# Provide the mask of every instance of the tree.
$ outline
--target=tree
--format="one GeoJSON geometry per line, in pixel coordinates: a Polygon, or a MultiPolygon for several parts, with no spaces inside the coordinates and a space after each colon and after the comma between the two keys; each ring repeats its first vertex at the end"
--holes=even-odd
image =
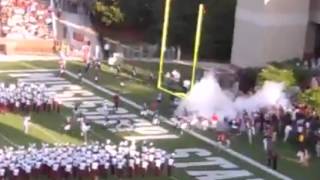
{"type": "MultiPolygon", "coordinates": [[[[204,20],[202,35],[202,42],[200,52],[200,56],[203,58],[208,58],[229,59],[230,57],[233,37],[234,19],[236,3],[236,0],[202,0],[206,7],[206,12],[204,20]]],[[[193,53],[193,48],[197,21],[199,0],[174,0],[172,3],[170,25],[168,41],[168,45],[181,45],[183,49],[183,52],[193,53]]],[[[154,20],[151,26],[147,28],[149,37],[153,42],[156,40],[160,40],[162,29],[164,5],[164,0],[153,0],[151,5],[152,7],[154,20]]]]}
{"type": "Polygon", "coordinates": [[[152,4],[157,0],[119,0],[119,5],[121,10],[126,16],[125,20],[123,25],[126,27],[135,27],[141,29],[145,29],[145,28],[150,26],[153,22],[153,15],[152,4]]]}
{"type": "Polygon", "coordinates": [[[266,80],[278,82],[284,82],[288,87],[296,85],[297,83],[295,76],[295,75],[292,69],[283,69],[275,67],[271,65],[270,65],[265,68],[259,73],[258,78],[259,84],[261,84],[266,80]]]}
{"type": "Polygon", "coordinates": [[[320,112],[320,88],[315,88],[317,89],[310,89],[303,92],[299,95],[299,101],[308,105],[311,107],[313,107],[319,114],[320,112]]]}
{"type": "MultiPolygon", "coordinates": [[[[201,48],[199,53],[201,58],[220,59],[224,60],[230,58],[233,37],[234,19],[236,4],[236,0],[172,0],[171,16],[170,20],[168,42],[168,46],[181,46],[183,54],[187,54],[188,58],[192,57],[196,28],[197,24],[198,8],[199,3],[204,3],[206,7],[207,11],[204,19],[201,48]]],[[[165,0],[98,0],[95,6],[94,11],[99,19],[107,25],[114,23],[118,23],[120,28],[130,28],[137,29],[143,32],[145,36],[145,40],[150,43],[156,43],[160,44],[162,32],[163,18],[165,0]]]]}
{"type": "Polygon", "coordinates": [[[124,18],[124,14],[121,11],[119,7],[119,2],[114,0],[99,0],[95,2],[93,6],[92,12],[94,16],[99,18],[101,22],[102,22],[107,26],[109,26],[115,23],[119,23],[123,22],[124,18]]]}

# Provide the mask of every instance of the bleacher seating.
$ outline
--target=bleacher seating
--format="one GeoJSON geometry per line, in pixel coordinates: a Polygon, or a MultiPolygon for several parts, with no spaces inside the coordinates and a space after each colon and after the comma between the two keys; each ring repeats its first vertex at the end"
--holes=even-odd
{"type": "Polygon", "coordinates": [[[1,33],[4,37],[11,38],[19,38],[32,39],[37,38],[48,39],[52,38],[52,30],[51,25],[52,23],[51,12],[50,8],[46,4],[38,2],[35,0],[2,0],[0,5],[1,7],[1,22],[2,26],[1,33]]]}
{"type": "Polygon", "coordinates": [[[53,52],[53,37],[51,9],[48,4],[44,1],[32,0],[1,0],[0,7],[0,20],[1,24],[0,33],[0,46],[2,47],[0,52],[8,55],[13,54],[39,54],[37,55],[45,54],[49,54],[53,52]]]}

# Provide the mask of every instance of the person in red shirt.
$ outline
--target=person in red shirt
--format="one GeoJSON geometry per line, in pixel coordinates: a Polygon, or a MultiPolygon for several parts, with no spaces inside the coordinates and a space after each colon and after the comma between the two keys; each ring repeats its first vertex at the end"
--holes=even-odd
{"type": "Polygon", "coordinates": [[[160,104],[156,101],[153,101],[150,106],[150,110],[153,112],[156,112],[158,108],[158,104],[160,104]]]}
{"type": "Polygon", "coordinates": [[[91,43],[92,42],[88,41],[87,44],[82,46],[83,60],[86,65],[85,72],[87,72],[89,70],[90,66],[90,55],[91,47],[91,43]]]}

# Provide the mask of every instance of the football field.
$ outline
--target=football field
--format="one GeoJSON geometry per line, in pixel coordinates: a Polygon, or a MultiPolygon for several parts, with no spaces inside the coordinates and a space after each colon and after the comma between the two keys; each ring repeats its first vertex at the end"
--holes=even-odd
{"type": "MultiPolygon", "coordinates": [[[[84,67],[78,62],[70,62],[67,66],[68,70],[64,77],[58,77],[58,63],[50,61],[46,62],[26,62],[0,63],[1,72],[0,77],[1,81],[10,82],[22,82],[45,83],[50,90],[58,94],[63,103],[64,107],[60,113],[52,112],[33,113],[31,120],[32,124],[28,136],[23,133],[22,115],[9,113],[0,115],[0,146],[13,146],[44,142],[51,143],[83,143],[83,139],[80,135],[80,128],[75,127],[70,133],[64,135],[63,128],[66,116],[70,116],[74,104],[79,104],[85,116],[94,123],[89,134],[89,142],[110,140],[117,142],[123,139],[130,140],[154,142],[156,146],[176,153],[176,168],[173,177],[148,177],[143,179],[158,180],[183,180],[196,179],[200,180],[227,179],[252,180],[265,179],[308,179],[315,180],[320,178],[316,171],[319,160],[313,160],[311,167],[306,168],[295,163],[281,158],[279,165],[279,173],[264,166],[266,160],[259,144],[250,147],[243,137],[240,137],[232,148],[236,150],[219,150],[216,146],[214,132],[200,132],[188,131],[181,134],[168,119],[173,110],[170,106],[167,97],[160,107],[161,121],[160,126],[152,125],[150,117],[140,117],[140,110],[143,102],[149,102],[156,97],[157,92],[152,83],[141,82],[141,80],[132,78],[126,73],[117,74],[105,64],[100,73],[100,79],[98,83],[91,82],[93,73],[89,72],[81,83],[77,78],[76,72],[84,67]],[[112,97],[116,91],[122,95],[120,109],[111,113],[108,125],[104,126],[104,117],[101,111],[102,104],[106,102],[112,107],[112,97]],[[124,82],[125,86],[120,86],[120,82],[124,82]],[[242,151],[248,152],[245,157],[242,151]],[[300,171],[303,167],[306,171],[300,171]],[[120,120],[120,125],[116,124],[120,120]]],[[[295,158],[292,151],[285,154],[290,158],[295,158]]],[[[289,151],[287,147],[282,149],[289,151]]]]}

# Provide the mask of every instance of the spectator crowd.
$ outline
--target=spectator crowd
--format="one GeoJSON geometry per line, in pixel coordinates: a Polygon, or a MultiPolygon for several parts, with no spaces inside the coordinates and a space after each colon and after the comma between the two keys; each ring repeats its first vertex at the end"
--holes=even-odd
{"type": "Polygon", "coordinates": [[[35,0],[2,0],[0,4],[1,26],[1,36],[9,38],[13,38],[34,39],[34,38],[49,39],[53,37],[52,28],[52,23],[51,10],[49,6],[42,2],[35,0]]]}

